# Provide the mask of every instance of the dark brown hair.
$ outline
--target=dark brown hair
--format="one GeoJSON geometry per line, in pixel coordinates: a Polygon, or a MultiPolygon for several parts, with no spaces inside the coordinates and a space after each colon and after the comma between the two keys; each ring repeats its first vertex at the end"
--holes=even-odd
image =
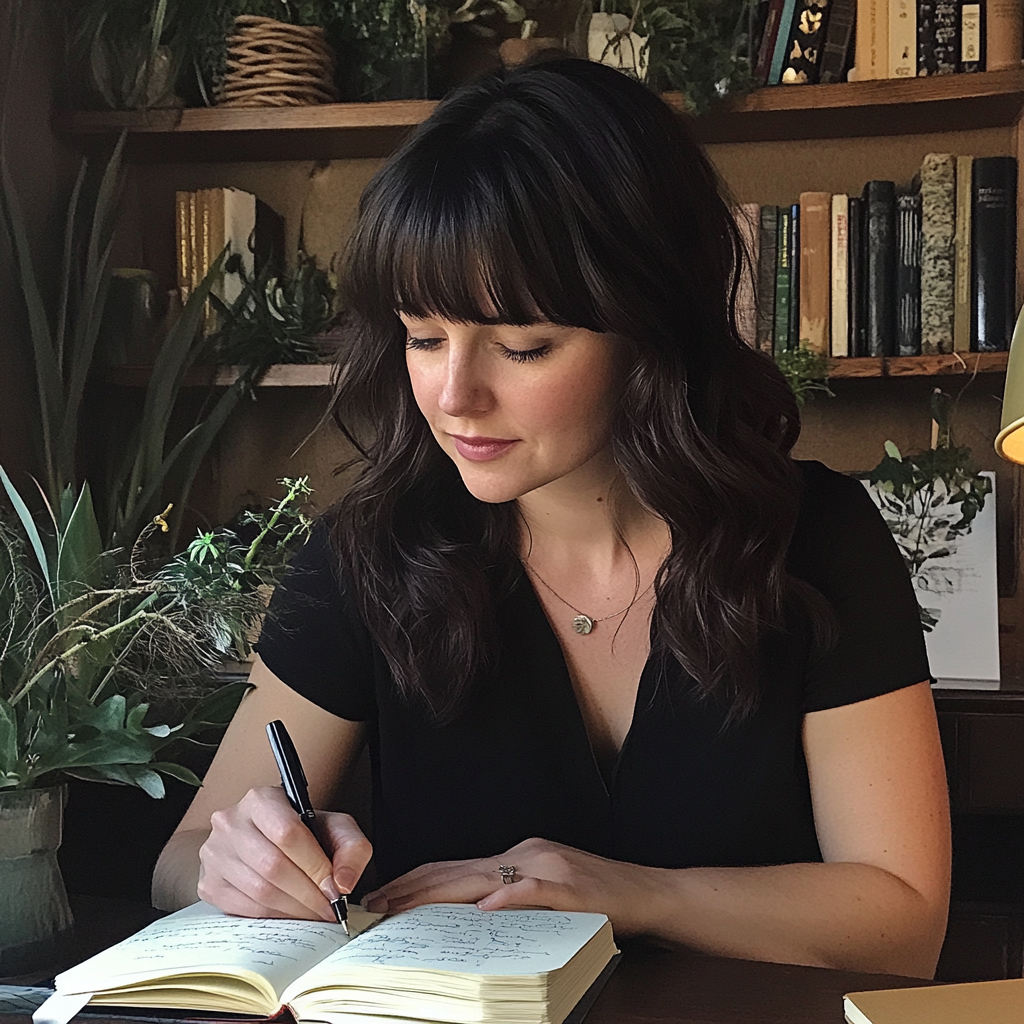
{"type": "Polygon", "coordinates": [[[642,85],[598,63],[564,58],[489,74],[449,95],[375,176],[363,195],[345,263],[347,323],[333,406],[335,416],[365,454],[366,469],[332,515],[332,537],[347,583],[401,690],[425,699],[439,719],[451,718],[475,676],[493,666],[498,648],[494,600],[518,578],[516,503],[489,505],[470,496],[415,405],[405,365],[405,330],[395,311],[465,323],[530,324],[539,319],[621,336],[632,364],[613,426],[613,456],[631,492],[670,526],[672,549],[657,578],[653,634],[662,653],[676,657],[704,694],[720,694],[740,716],[757,702],[760,644],[766,631],[781,627],[789,581],[784,564],[800,507],[801,480],[789,454],[800,430],[795,398],[772,360],[744,345],[737,332],[735,300],[741,273],[750,272],[741,239],[713,168],[691,135],[686,121],[642,85]]]}

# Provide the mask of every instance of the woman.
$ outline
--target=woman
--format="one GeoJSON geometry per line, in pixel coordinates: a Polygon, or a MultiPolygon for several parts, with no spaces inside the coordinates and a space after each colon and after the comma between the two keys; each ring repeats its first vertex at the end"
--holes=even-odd
{"type": "Polygon", "coordinates": [[[733,306],[743,261],[741,244],[713,171],[677,115],[637,83],[599,64],[563,59],[493,74],[452,94],[369,184],[348,253],[349,344],[341,357],[335,413],[365,431],[367,470],[297,559],[275,598],[247,695],[194,802],[162,855],[153,884],[157,904],[171,909],[201,897],[234,914],[331,918],[328,898],[354,889],[371,855],[371,844],[348,815],[321,813],[324,854],[283,798],[262,727],[283,718],[302,753],[315,806],[328,809],[361,747],[369,741],[374,775],[374,860],[381,886],[364,900],[369,909],[396,912],[424,902],[473,901],[483,908],[528,905],[607,912],[618,934],[641,934],[727,956],[931,976],[942,940],[948,899],[949,831],[943,768],[915,599],[896,547],[859,483],[788,455],[800,429],[795,404],[774,364],[739,341],[733,306]]]}

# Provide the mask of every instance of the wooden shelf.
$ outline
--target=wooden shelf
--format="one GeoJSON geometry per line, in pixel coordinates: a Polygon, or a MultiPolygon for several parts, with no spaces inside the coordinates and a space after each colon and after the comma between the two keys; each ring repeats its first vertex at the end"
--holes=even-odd
{"type": "Polygon", "coordinates": [[[1002,373],[1006,371],[1009,352],[992,353],[970,353],[905,357],[838,358],[830,360],[830,379],[925,376],[970,375],[976,373],[1002,373]]]}
{"type": "MultiPolygon", "coordinates": [[[[333,364],[278,364],[270,367],[260,383],[259,387],[330,387],[333,364]]],[[[197,366],[188,372],[183,383],[183,387],[228,387],[238,379],[239,368],[232,366],[197,366]]],[[[102,375],[103,383],[125,387],[144,387],[148,384],[152,370],[150,366],[117,366],[108,368],[102,375]]]]}
{"type": "MultiPolygon", "coordinates": [[[[290,108],[202,108],[140,112],[87,111],[59,114],[56,129],[84,147],[111,140],[124,130],[129,132],[128,157],[139,162],[236,162],[323,159],[386,155],[393,150],[413,127],[433,112],[436,101],[403,100],[372,103],[346,103],[290,108]]],[[[723,103],[710,113],[694,120],[697,135],[706,143],[901,135],[1013,125],[1024,110],[1024,71],[1005,71],[912,79],[765,88],[723,103]]],[[[667,93],[664,99],[677,108],[683,107],[679,94],[667,93]]]]}
{"type": "MultiPolygon", "coordinates": [[[[830,379],[963,375],[1006,372],[1008,352],[994,353],[965,353],[961,356],[952,355],[876,358],[840,358],[830,360],[830,379]]],[[[260,383],[259,387],[330,387],[333,364],[279,364],[271,367],[260,383]]],[[[230,366],[202,366],[191,369],[184,382],[184,387],[229,386],[237,380],[239,368],[230,366]]],[[[120,366],[108,368],[101,378],[106,384],[126,387],[146,387],[152,368],[145,366],[120,366]]]]}

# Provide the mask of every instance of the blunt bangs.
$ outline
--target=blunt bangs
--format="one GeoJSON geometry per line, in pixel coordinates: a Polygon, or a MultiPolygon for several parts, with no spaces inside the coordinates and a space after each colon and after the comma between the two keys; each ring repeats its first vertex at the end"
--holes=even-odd
{"type": "MultiPolygon", "coordinates": [[[[364,194],[349,261],[354,310],[374,321],[400,311],[416,317],[436,317],[459,323],[530,325],[546,321],[601,332],[609,329],[594,291],[596,259],[588,258],[584,217],[558,194],[558,167],[549,166],[520,140],[536,132],[550,134],[550,128],[537,122],[535,113],[508,99],[493,106],[484,118],[467,128],[443,122],[412,136],[396,159],[381,169],[364,194]],[[505,131],[511,121],[519,122],[513,131],[505,131]]],[[[607,288],[609,282],[599,281],[598,292],[607,288]]]]}

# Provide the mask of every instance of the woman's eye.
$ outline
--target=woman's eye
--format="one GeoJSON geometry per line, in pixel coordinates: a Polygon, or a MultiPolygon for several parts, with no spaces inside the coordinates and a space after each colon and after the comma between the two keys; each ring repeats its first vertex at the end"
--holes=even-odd
{"type": "Polygon", "coordinates": [[[502,353],[504,357],[517,362],[528,362],[538,360],[550,351],[550,345],[543,345],[536,348],[523,350],[512,349],[502,346],[502,353]]]}
{"type": "Polygon", "coordinates": [[[424,351],[431,351],[435,349],[442,343],[444,339],[438,338],[420,338],[411,336],[407,338],[407,348],[411,350],[424,351]]]}

